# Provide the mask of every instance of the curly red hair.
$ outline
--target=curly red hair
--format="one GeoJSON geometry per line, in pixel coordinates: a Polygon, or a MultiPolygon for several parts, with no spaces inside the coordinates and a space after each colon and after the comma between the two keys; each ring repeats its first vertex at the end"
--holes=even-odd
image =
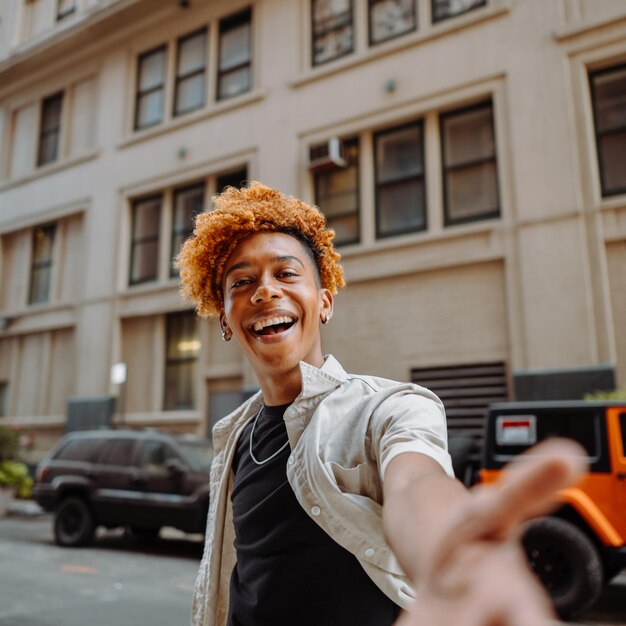
{"type": "Polygon", "coordinates": [[[333,248],[332,240],[336,233],[327,227],[325,216],[317,208],[255,181],[251,181],[247,187],[239,189],[230,186],[220,194],[213,197],[214,210],[197,215],[193,235],[185,241],[175,262],[180,271],[182,297],[197,303],[197,313],[203,317],[218,316],[223,306],[222,274],[225,263],[238,243],[247,236],[261,232],[283,232],[292,235],[301,241],[311,252],[318,269],[321,286],[334,294],[345,285],[342,267],[339,262],[340,256],[333,248]]]}

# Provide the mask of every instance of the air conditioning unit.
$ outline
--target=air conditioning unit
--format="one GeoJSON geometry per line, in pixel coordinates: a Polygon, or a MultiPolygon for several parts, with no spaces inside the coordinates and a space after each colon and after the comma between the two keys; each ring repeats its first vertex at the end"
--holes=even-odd
{"type": "Polygon", "coordinates": [[[345,157],[343,144],[339,138],[333,137],[326,142],[310,146],[309,151],[309,170],[316,173],[346,167],[348,163],[345,157]]]}

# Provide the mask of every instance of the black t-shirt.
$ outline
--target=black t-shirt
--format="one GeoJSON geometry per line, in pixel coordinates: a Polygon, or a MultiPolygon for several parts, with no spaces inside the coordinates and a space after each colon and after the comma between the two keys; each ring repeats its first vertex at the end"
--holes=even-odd
{"type": "Polygon", "coordinates": [[[283,416],[287,406],[264,407],[254,428],[252,444],[254,457],[261,462],[272,457],[268,462],[258,466],[250,456],[250,438],[254,421],[245,428],[238,442],[233,465],[235,476],[232,496],[237,562],[231,575],[228,626],[390,626],[399,614],[399,609],[369,578],[355,557],[329,537],[307,514],[299,504],[287,480],[286,465],[290,452],[283,416]]]}

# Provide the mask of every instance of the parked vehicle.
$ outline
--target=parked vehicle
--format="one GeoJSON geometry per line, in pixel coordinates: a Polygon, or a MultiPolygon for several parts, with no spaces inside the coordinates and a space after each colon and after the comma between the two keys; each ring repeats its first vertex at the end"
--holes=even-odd
{"type": "Polygon", "coordinates": [[[124,526],[145,537],[156,536],[162,527],[171,526],[186,532],[204,532],[209,502],[209,473],[211,457],[211,446],[209,441],[193,437],[176,437],[156,431],[99,430],[70,433],[37,466],[33,496],[45,510],[54,511],[54,535],[56,543],[63,546],[80,546],[89,544],[93,539],[97,526],[113,527],[124,526]]]}
{"type": "Polygon", "coordinates": [[[558,614],[566,620],[593,603],[598,597],[604,585],[626,566],[626,403],[568,402],[522,403],[503,403],[491,405],[487,415],[481,475],[481,481],[487,483],[496,480],[505,464],[537,442],[555,436],[572,438],[587,450],[589,469],[581,483],[560,493],[560,506],[552,515],[531,520],[523,536],[523,544],[531,566],[549,593],[558,614]]]}

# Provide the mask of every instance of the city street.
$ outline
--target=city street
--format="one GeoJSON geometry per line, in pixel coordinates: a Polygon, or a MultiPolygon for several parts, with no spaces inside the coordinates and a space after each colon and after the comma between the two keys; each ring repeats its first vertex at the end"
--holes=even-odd
{"type": "Polygon", "coordinates": [[[164,532],[165,537],[151,545],[126,537],[119,531],[99,534],[96,544],[91,548],[66,549],[55,546],[52,537],[51,517],[47,515],[30,517],[11,515],[0,522],[0,626],[185,626],[189,624],[191,596],[202,547],[200,538],[191,541],[173,532],[164,532]]]}
{"type": "MultiPolygon", "coordinates": [[[[121,531],[100,532],[96,544],[91,548],[65,549],[53,545],[51,516],[26,512],[14,513],[0,522],[0,626],[187,626],[189,622],[191,595],[202,547],[201,536],[188,537],[166,528],[159,540],[151,544],[125,536],[121,531]]],[[[626,622],[626,571],[611,584],[595,607],[577,620],[576,626],[623,626],[626,622]]]]}

